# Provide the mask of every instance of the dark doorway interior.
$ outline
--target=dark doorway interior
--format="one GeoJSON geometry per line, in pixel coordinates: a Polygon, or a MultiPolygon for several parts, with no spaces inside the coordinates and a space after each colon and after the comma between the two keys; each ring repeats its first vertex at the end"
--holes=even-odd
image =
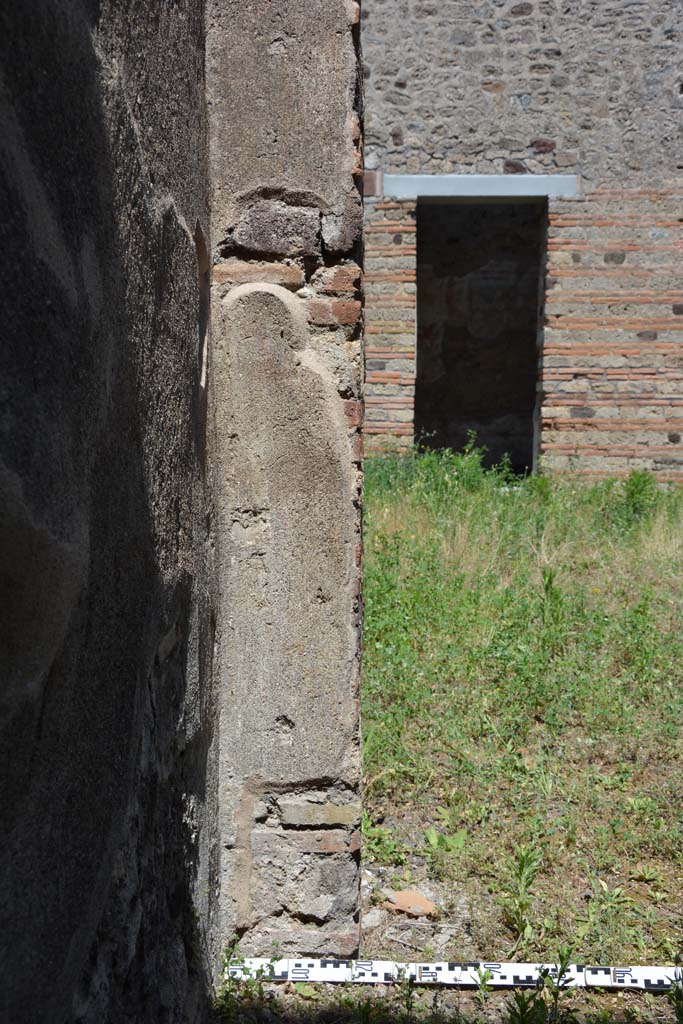
{"type": "Polygon", "coordinates": [[[546,202],[533,201],[508,203],[419,203],[417,217],[417,372],[415,407],[416,438],[429,446],[463,449],[470,431],[476,432],[478,443],[487,449],[486,463],[497,464],[507,452],[517,473],[532,469],[533,458],[542,258],[544,253],[546,226],[546,202]]]}

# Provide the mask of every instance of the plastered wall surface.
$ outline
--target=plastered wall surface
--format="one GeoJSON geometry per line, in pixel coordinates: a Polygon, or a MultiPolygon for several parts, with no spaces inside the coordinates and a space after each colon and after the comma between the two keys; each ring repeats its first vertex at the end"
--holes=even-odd
{"type": "Polygon", "coordinates": [[[267,955],[274,943],[291,952],[354,954],[358,947],[359,793],[360,762],[358,708],[361,558],[360,243],[361,239],[358,5],[320,0],[278,0],[264,8],[219,0],[209,4],[207,66],[212,193],[213,282],[212,347],[216,440],[215,484],[220,598],[218,618],[220,754],[218,792],[220,838],[217,933],[220,942],[240,934],[242,949],[267,955]]]}
{"type": "MultiPolygon", "coordinates": [[[[683,465],[681,442],[683,307],[680,279],[683,227],[678,214],[683,190],[683,84],[678,56],[681,43],[680,9],[676,0],[638,0],[634,3],[495,0],[431,2],[427,0],[365,0],[363,12],[366,106],[366,167],[391,173],[574,174],[582,176],[583,198],[550,202],[544,340],[538,371],[539,453],[542,466],[621,474],[634,467],[652,469],[663,479],[680,477],[683,465]]],[[[414,203],[393,203],[379,196],[367,202],[367,321],[373,328],[366,394],[370,437],[381,443],[411,443],[413,421],[397,410],[410,410],[415,368],[415,307],[404,301],[414,289],[414,203]],[[373,377],[400,369],[401,377],[373,377]]]]}
{"type": "Polygon", "coordinates": [[[206,400],[201,385],[200,295],[195,235],[198,222],[208,240],[208,183],[203,69],[204,25],[200,2],[148,3],[143,16],[134,3],[39,0],[31,4],[4,5],[0,17],[0,214],[3,320],[0,354],[0,655],[3,679],[0,703],[0,906],[0,1019],[9,1023],[204,1021],[210,984],[206,945],[212,800],[210,762],[213,575],[208,525],[206,400]]]}

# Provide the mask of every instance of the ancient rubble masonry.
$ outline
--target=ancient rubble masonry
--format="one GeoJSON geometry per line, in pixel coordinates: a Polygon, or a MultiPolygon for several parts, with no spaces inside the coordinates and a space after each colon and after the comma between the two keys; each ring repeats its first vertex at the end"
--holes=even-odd
{"type": "MultiPolygon", "coordinates": [[[[542,298],[544,313],[537,380],[539,417],[538,454],[540,465],[552,469],[572,469],[596,475],[624,474],[632,468],[650,469],[662,480],[683,479],[683,317],[683,291],[679,270],[683,249],[683,181],[649,187],[595,186],[576,200],[549,200],[546,272],[542,298]]],[[[413,442],[417,323],[415,203],[379,199],[366,201],[366,432],[369,446],[406,446],[413,442]]]]}
{"type": "Polygon", "coordinates": [[[366,315],[367,325],[366,430],[368,445],[407,447],[414,437],[415,374],[420,415],[421,363],[415,344],[421,330],[416,311],[416,204],[392,199],[382,183],[391,175],[479,175],[482,194],[487,196],[485,178],[492,175],[576,175],[582,179],[582,199],[548,201],[547,276],[540,293],[545,315],[540,321],[534,444],[537,466],[601,474],[625,474],[632,468],[652,469],[662,481],[683,477],[682,418],[683,303],[680,268],[683,251],[681,131],[680,19],[675,4],[660,0],[628,6],[616,0],[587,4],[578,18],[575,5],[507,0],[492,6],[482,0],[411,4],[398,0],[364,0],[362,16],[366,119],[366,315]]]}
{"type": "Polygon", "coordinates": [[[214,0],[210,5],[207,68],[213,196],[212,393],[216,438],[216,528],[221,596],[217,628],[220,718],[217,932],[225,944],[237,933],[244,951],[268,955],[275,943],[284,954],[355,954],[359,941],[360,762],[359,693],[361,605],[361,257],[362,206],[357,180],[361,162],[358,99],[358,5],[320,0],[277,0],[266,7],[214,0]]]}

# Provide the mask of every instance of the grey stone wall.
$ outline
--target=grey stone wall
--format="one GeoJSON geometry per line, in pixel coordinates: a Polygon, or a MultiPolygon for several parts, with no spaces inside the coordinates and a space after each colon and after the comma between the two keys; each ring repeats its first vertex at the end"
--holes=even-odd
{"type": "Polygon", "coordinates": [[[357,182],[361,164],[358,98],[358,4],[325,0],[279,0],[264,6],[228,0],[210,2],[207,60],[212,196],[213,276],[213,397],[216,421],[215,484],[220,600],[217,624],[220,694],[218,942],[242,935],[242,949],[267,955],[277,942],[282,952],[355,954],[359,940],[359,687],[361,551],[360,253],[362,212],[357,182]]]}
{"type": "Polygon", "coordinates": [[[608,178],[647,181],[651,173],[672,175],[683,166],[683,81],[679,58],[683,35],[679,0],[435,0],[364,0],[362,21],[366,103],[366,165],[394,173],[545,172],[580,173],[590,180],[608,178]]]}
{"type": "Polygon", "coordinates": [[[207,311],[201,307],[197,251],[208,232],[208,185],[203,67],[204,29],[201,2],[151,0],[143,9],[129,1],[38,0],[3,6],[0,16],[0,216],[3,315],[0,351],[0,656],[3,676],[0,703],[0,906],[0,1019],[14,1022],[196,1021],[205,1018],[209,985],[203,933],[208,921],[211,804],[211,691],[213,586],[208,518],[206,402],[202,384],[202,338],[207,311]]]}

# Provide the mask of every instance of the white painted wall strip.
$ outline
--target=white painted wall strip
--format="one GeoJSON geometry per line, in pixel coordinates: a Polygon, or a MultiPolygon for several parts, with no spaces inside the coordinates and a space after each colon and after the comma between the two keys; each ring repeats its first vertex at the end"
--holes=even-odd
{"type": "Polygon", "coordinates": [[[510,174],[506,175],[458,174],[397,174],[383,174],[383,198],[416,199],[423,197],[454,198],[484,198],[529,197],[573,198],[581,195],[581,177],[573,175],[510,174]]]}
{"type": "MultiPolygon", "coordinates": [[[[536,986],[542,970],[547,969],[551,977],[556,978],[558,969],[556,964],[488,962],[470,962],[398,963],[391,961],[369,960],[319,959],[302,957],[297,959],[270,960],[263,958],[247,958],[230,962],[226,970],[226,977],[241,979],[259,977],[272,982],[298,981],[336,983],[388,984],[411,978],[418,985],[440,985],[456,987],[477,987],[481,984],[481,972],[489,972],[488,986],[507,988],[536,986]]],[[[681,967],[641,966],[596,966],[571,963],[565,976],[567,988],[602,988],[626,990],[667,991],[675,983],[683,983],[683,973],[681,967]]]]}

